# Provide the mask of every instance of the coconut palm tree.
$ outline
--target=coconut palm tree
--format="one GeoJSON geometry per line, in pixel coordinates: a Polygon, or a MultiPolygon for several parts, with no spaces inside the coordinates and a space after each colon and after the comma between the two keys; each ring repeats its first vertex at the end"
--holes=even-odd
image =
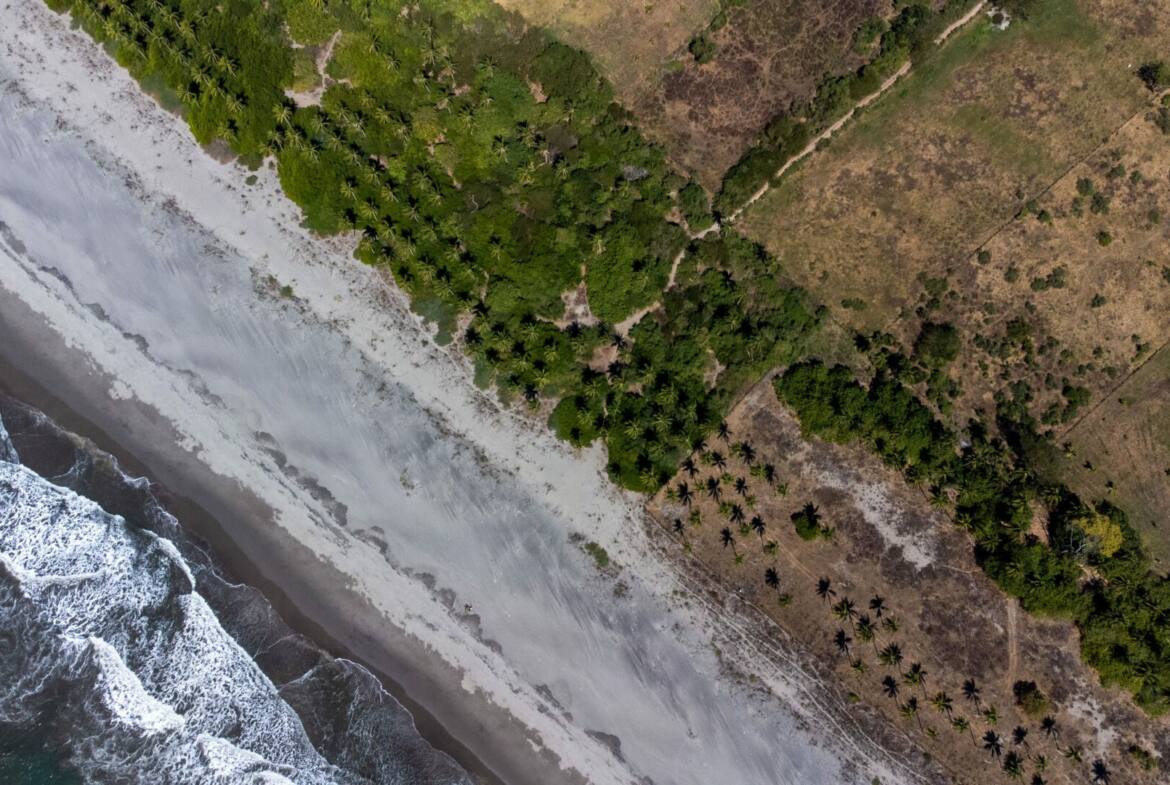
{"type": "MultiPolygon", "coordinates": [[[[960,716],[952,719],[951,723],[952,729],[959,733],[971,733],[971,723],[964,717],[960,716]]],[[[972,739],[974,741],[973,736],[972,739]]]]}
{"type": "Polygon", "coordinates": [[[731,431],[725,419],[718,424],[718,435],[720,439],[726,443],[728,443],[731,436],[731,431]]]}
{"type": "Polygon", "coordinates": [[[724,548],[731,547],[734,555],[738,556],[736,549],[734,536],[733,536],[730,528],[725,527],[720,531],[721,542],[724,548]]]}
{"type": "Polygon", "coordinates": [[[675,518],[672,527],[674,533],[684,539],[685,539],[685,527],[682,520],[679,518],[675,518]]]}
{"type": "Polygon", "coordinates": [[[737,477],[734,482],[734,488],[736,492],[743,497],[747,497],[748,485],[746,479],[743,477],[737,477]]]}
{"type": "Polygon", "coordinates": [[[1038,773],[1034,773],[1030,780],[1030,785],[1047,785],[1047,781],[1038,773]]]}
{"type": "Polygon", "coordinates": [[[1023,746],[1026,748],[1029,746],[1027,742],[1028,730],[1022,726],[1017,726],[1013,729],[1011,738],[1014,746],[1023,746]]]}
{"type": "Polygon", "coordinates": [[[751,528],[757,533],[761,540],[766,532],[766,525],[761,516],[756,515],[751,518],[750,523],[751,528]]]}
{"type": "Polygon", "coordinates": [[[742,523],[745,519],[745,514],[743,508],[738,504],[732,504],[729,511],[729,518],[732,523],[742,523]]]}
{"type": "Polygon", "coordinates": [[[998,734],[992,730],[987,730],[982,738],[982,743],[983,749],[987,751],[993,758],[999,758],[1002,753],[1002,741],[998,734]]]}
{"type": "Polygon", "coordinates": [[[709,476],[705,482],[705,490],[709,498],[716,501],[720,501],[721,493],[720,481],[717,476],[709,476]]]}
{"type": "Polygon", "coordinates": [[[676,495],[679,501],[685,506],[689,507],[693,500],[693,493],[687,482],[683,481],[676,486],[676,495]]]}
{"type": "Polygon", "coordinates": [[[697,474],[699,470],[692,456],[688,456],[682,463],[682,468],[687,474],[689,478],[693,479],[697,474]]]}
{"type": "Polygon", "coordinates": [[[877,651],[876,642],[876,632],[873,624],[867,615],[862,614],[858,619],[854,629],[859,640],[866,643],[870,643],[874,646],[875,652],[877,651]]]}
{"type": "Polygon", "coordinates": [[[719,451],[712,451],[710,454],[711,463],[717,468],[721,470],[725,469],[727,464],[726,459],[719,451]]]}
{"type": "Polygon", "coordinates": [[[845,597],[833,605],[831,609],[834,616],[840,621],[852,623],[857,614],[854,603],[850,598],[845,597]]]}
{"type": "Polygon", "coordinates": [[[817,595],[822,599],[827,601],[835,596],[836,592],[832,589],[830,579],[826,577],[822,577],[818,579],[816,591],[817,595]]]}
{"type": "Polygon", "coordinates": [[[1065,758],[1077,763],[1081,762],[1083,750],[1080,745],[1071,745],[1062,752],[1065,758]]]}
{"type": "Polygon", "coordinates": [[[848,655],[850,651],[850,647],[852,640],[843,629],[839,629],[835,634],[834,638],[834,642],[839,654],[848,655]]]}
{"type": "Polygon", "coordinates": [[[980,691],[974,679],[966,679],[962,686],[962,693],[965,699],[972,703],[978,709],[980,705],[980,691]]]}
{"type": "Polygon", "coordinates": [[[932,696],[931,703],[934,709],[950,718],[953,712],[953,700],[945,691],[941,691],[932,696]]]}
{"type": "Polygon", "coordinates": [[[905,718],[910,719],[915,719],[921,729],[921,720],[918,715],[919,707],[918,702],[916,697],[912,696],[900,707],[900,711],[905,718]]]}
{"type": "Polygon", "coordinates": [[[1049,716],[1045,716],[1041,721],[1040,728],[1045,735],[1050,738],[1058,738],[1060,732],[1057,723],[1053,717],[1049,716]]]}
{"type": "Polygon", "coordinates": [[[920,663],[916,661],[910,665],[908,671],[904,674],[904,678],[907,684],[913,686],[917,686],[924,694],[927,672],[920,663]]]}
{"type": "Polygon", "coordinates": [[[985,721],[990,725],[994,725],[998,724],[999,716],[996,707],[992,705],[983,710],[982,715],[985,721]]]}
{"type": "Polygon", "coordinates": [[[1009,751],[1003,758],[1002,768],[1012,780],[1020,780],[1023,775],[1023,760],[1019,754],[1014,751],[1009,751]]]}
{"type": "Polygon", "coordinates": [[[778,591],[780,582],[779,576],[777,571],[774,567],[768,567],[765,571],[764,581],[767,586],[778,591]]]}
{"type": "Polygon", "coordinates": [[[746,466],[752,466],[756,459],[756,453],[752,445],[748,442],[744,441],[739,443],[739,456],[746,466]]]}
{"type": "Polygon", "coordinates": [[[879,654],[879,658],[883,665],[890,667],[895,667],[901,664],[903,660],[903,654],[898,644],[894,643],[890,643],[881,650],[879,654]]]}
{"type": "Polygon", "coordinates": [[[874,595],[870,600],[868,606],[870,610],[874,614],[875,618],[881,619],[886,608],[884,598],[878,595],[874,595]]]}
{"type": "Polygon", "coordinates": [[[1091,764],[1091,781],[1096,785],[1109,785],[1111,777],[1110,773],[1103,760],[1098,758],[1091,764]]]}
{"type": "Polygon", "coordinates": [[[883,691],[886,696],[892,699],[896,699],[899,692],[899,684],[889,675],[887,675],[883,678],[882,683],[883,691]]]}

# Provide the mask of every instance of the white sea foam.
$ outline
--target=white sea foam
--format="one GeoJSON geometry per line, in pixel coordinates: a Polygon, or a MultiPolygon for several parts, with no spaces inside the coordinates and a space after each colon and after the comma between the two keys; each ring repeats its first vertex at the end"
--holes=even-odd
{"type": "Polygon", "coordinates": [[[0,629],[5,632],[0,651],[0,721],[25,725],[35,717],[46,717],[68,737],[70,761],[93,780],[152,783],[356,783],[362,781],[330,765],[314,750],[298,718],[248,656],[224,630],[194,586],[194,578],[173,544],[152,534],[130,528],[122,518],[106,514],[91,501],[47,482],[23,466],[3,462],[0,466],[0,629]]]}

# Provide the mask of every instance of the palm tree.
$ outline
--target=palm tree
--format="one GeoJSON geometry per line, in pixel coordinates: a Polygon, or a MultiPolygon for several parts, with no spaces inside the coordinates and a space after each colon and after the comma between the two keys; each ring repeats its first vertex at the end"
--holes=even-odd
{"type": "Polygon", "coordinates": [[[974,679],[966,679],[962,686],[962,691],[964,698],[973,704],[978,710],[980,703],[980,691],[974,679]]]}
{"type": "Polygon", "coordinates": [[[983,749],[990,753],[993,758],[999,758],[1002,753],[1002,742],[998,734],[992,730],[987,730],[983,736],[982,741],[983,749]]]}
{"type": "Polygon", "coordinates": [[[867,615],[862,614],[858,619],[854,629],[858,639],[864,642],[872,643],[877,652],[875,628],[867,615]]]}
{"type": "Polygon", "coordinates": [[[726,443],[729,441],[731,435],[731,431],[725,419],[718,424],[718,435],[720,439],[726,443]]]}
{"type": "Polygon", "coordinates": [[[1101,785],[1109,785],[1111,775],[1102,759],[1097,759],[1092,763],[1091,770],[1091,779],[1093,783],[1101,785]]]}
{"type": "Polygon", "coordinates": [[[832,589],[830,579],[826,577],[822,577],[818,579],[818,581],[816,590],[817,596],[826,601],[835,596],[835,590],[832,589]]]}
{"type": "Polygon", "coordinates": [[[896,633],[900,627],[896,617],[887,615],[882,620],[882,627],[888,632],[892,634],[896,633]]]}
{"type": "Polygon", "coordinates": [[[693,479],[699,471],[692,456],[688,456],[682,463],[682,469],[687,473],[689,478],[693,479]]]}
{"type": "Polygon", "coordinates": [[[889,675],[887,675],[883,678],[882,683],[883,691],[887,697],[893,699],[897,698],[899,691],[898,683],[889,675]]]}
{"type": "Polygon", "coordinates": [[[705,489],[708,497],[716,501],[720,501],[721,493],[720,481],[717,476],[709,476],[705,482],[705,489]]]}
{"type": "Polygon", "coordinates": [[[890,667],[894,667],[900,665],[903,660],[903,655],[900,647],[895,643],[890,643],[880,651],[879,657],[883,665],[890,667]]]}
{"type": "Polygon", "coordinates": [[[734,504],[730,507],[729,516],[731,523],[742,523],[745,519],[745,514],[743,508],[738,504],[734,504]]]}
{"type": "Polygon", "coordinates": [[[745,441],[739,444],[739,456],[745,465],[752,466],[756,459],[756,453],[751,444],[745,441]]]}
{"type": "Polygon", "coordinates": [[[1018,780],[1022,778],[1023,774],[1023,759],[1014,751],[1009,751],[1004,757],[1002,767],[1011,779],[1018,780]]]}
{"type": "Polygon", "coordinates": [[[1034,773],[1030,780],[1030,785],[1047,785],[1047,781],[1038,773],[1034,773]]]}
{"type": "Polygon", "coordinates": [[[753,530],[757,533],[761,541],[766,531],[766,525],[761,516],[756,515],[751,518],[750,524],[753,530]]]}
{"type": "Polygon", "coordinates": [[[733,551],[733,554],[738,555],[736,550],[734,537],[731,532],[730,528],[724,527],[721,531],[720,535],[722,544],[724,548],[731,547],[733,551]]]}
{"type": "Polygon", "coordinates": [[[1028,731],[1024,726],[1016,726],[1012,732],[1012,743],[1016,746],[1023,746],[1028,747],[1027,741],[1028,731]]]}
{"type": "Polygon", "coordinates": [[[780,582],[778,573],[775,568],[770,567],[765,570],[764,581],[767,586],[778,591],[780,582]]]}
{"type": "Polygon", "coordinates": [[[843,629],[839,629],[834,636],[834,641],[839,654],[846,655],[850,652],[850,645],[852,640],[843,629]]]}
{"type": "Polygon", "coordinates": [[[851,623],[857,614],[853,601],[847,597],[845,597],[833,605],[831,609],[834,617],[841,621],[851,623]]]}
{"type": "Polygon", "coordinates": [[[933,696],[931,700],[932,705],[935,709],[949,718],[953,712],[953,702],[951,698],[946,692],[940,691],[933,696]]]}
{"type": "Polygon", "coordinates": [[[995,725],[998,723],[999,717],[996,707],[992,705],[983,710],[982,714],[985,721],[990,725],[995,725]]]}
{"type": "Polygon", "coordinates": [[[740,495],[746,497],[748,489],[748,485],[746,479],[743,477],[736,477],[734,484],[734,490],[740,495]]]}
{"type": "Polygon", "coordinates": [[[1060,733],[1059,728],[1054,718],[1050,716],[1045,716],[1041,721],[1040,726],[1041,730],[1050,738],[1058,738],[1060,733]]]}
{"type": "Polygon", "coordinates": [[[726,458],[718,451],[712,451],[710,454],[712,464],[717,468],[721,470],[726,468],[726,458]]]}
{"type": "Polygon", "coordinates": [[[676,494],[679,501],[684,505],[689,507],[693,500],[693,494],[687,482],[683,481],[676,486],[676,494]]]}
{"type": "Polygon", "coordinates": [[[1061,753],[1068,759],[1078,763],[1082,761],[1082,747],[1079,745],[1071,745],[1061,753]]]}
{"type": "Polygon", "coordinates": [[[959,716],[951,720],[951,725],[954,730],[959,733],[967,732],[971,733],[971,723],[964,717],[959,716]]]}
{"type": "Polygon", "coordinates": [[[904,676],[906,683],[910,685],[919,687],[924,692],[925,684],[927,673],[919,662],[913,662],[904,676]]]}
{"type": "Polygon", "coordinates": [[[762,468],[762,475],[766,483],[770,485],[774,484],[776,476],[775,467],[769,463],[765,463],[762,468]]]}
{"type": "Polygon", "coordinates": [[[685,527],[681,519],[675,518],[672,527],[674,533],[679,536],[685,539],[685,527]]]}
{"type": "Polygon", "coordinates": [[[900,708],[902,715],[908,719],[916,719],[921,729],[921,720],[918,716],[918,712],[919,708],[917,698],[912,695],[900,708]]]}
{"type": "Polygon", "coordinates": [[[875,595],[870,599],[868,607],[874,614],[876,618],[881,619],[886,608],[884,598],[878,595],[875,595]]]}

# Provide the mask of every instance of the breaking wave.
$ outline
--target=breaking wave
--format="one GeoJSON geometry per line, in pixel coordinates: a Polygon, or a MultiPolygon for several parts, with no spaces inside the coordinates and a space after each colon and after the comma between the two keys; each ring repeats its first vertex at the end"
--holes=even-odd
{"type": "Polygon", "coordinates": [[[56,428],[39,413],[5,401],[0,413],[21,426],[10,425],[11,439],[0,418],[0,733],[38,728],[88,783],[246,783],[447,785],[471,782],[458,766],[419,737],[409,714],[361,666],[331,657],[287,628],[255,590],[225,581],[207,555],[188,540],[152,494],[148,483],[123,476],[110,456],[83,449],[81,441],[56,428]],[[130,515],[114,515],[72,488],[93,492],[108,507],[123,507],[130,515]]]}

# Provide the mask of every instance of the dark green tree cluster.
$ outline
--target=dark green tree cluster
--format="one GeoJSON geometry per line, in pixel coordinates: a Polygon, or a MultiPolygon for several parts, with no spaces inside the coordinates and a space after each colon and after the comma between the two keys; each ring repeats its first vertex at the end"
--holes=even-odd
{"type": "Polygon", "coordinates": [[[961,436],[945,426],[902,384],[881,371],[867,387],[859,383],[848,368],[806,362],[792,366],[774,382],[778,397],[797,412],[806,431],[839,443],[862,441],[912,480],[930,484],[937,494],[949,489],[955,496],[955,519],[973,534],[977,559],[988,575],[1032,612],[1073,619],[1081,630],[1083,656],[1097,669],[1104,684],[1119,684],[1133,693],[1139,705],[1154,714],[1170,710],[1170,579],[1150,573],[1150,562],[1135,531],[1126,523],[1124,513],[1107,505],[1093,511],[1066,488],[1045,485],[1036,480],[1013,449],[973,421],[961,436]],[[1107,557],[1084,547],[1082,522],[1095,514],[1107,516],[1121,534],[1120,546],[1107,557]],[[1048,545],[1030,534],[1036,500],[1048,507],[1048,545]]]}

